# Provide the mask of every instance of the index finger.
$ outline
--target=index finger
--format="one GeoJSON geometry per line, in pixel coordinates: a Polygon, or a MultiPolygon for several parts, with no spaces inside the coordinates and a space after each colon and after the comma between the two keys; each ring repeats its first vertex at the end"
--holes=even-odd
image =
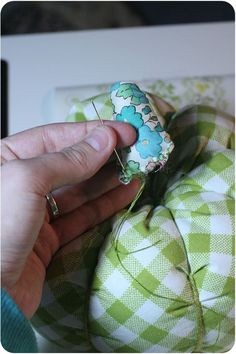
{"type": "MultiPolygon", "coordinates": [[[[76,123],[72,122],[68,123],[55,123],[37,127],[13,135],[6,138],[2,139],[2,158],[8,161],[19,158],[32,158],[45,153],[56,152],[81,141],[90,131],[101,124],[99,120],[93,121],[76,123]]],[[[117,135],[118,147],[128,146],[134,143],[136,136],[135,129],[130,125],[126,123],[103,120],[104,124],[113,128],[117,135]]]]}

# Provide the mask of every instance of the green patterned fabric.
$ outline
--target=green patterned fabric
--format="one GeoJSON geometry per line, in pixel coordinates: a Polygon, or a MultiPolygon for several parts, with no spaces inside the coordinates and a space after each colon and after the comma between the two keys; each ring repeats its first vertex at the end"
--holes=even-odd
{"type": "MultiPolygon", "coordinates": [[[[135,83],[145,91],[158,96],[170,104],[177,110],[188,105],[208,105],[214,107],[219,110],[227,112],[233,115],[235,110],[234,103],[234,75],[227,75],[225,76],[193,77],[173,78],[163,80],[154,78],[150,80],[141,81],[135,83]]],[[[56,108],[57,115],[63,119],[65,119],[65,115],[73,121],[79,119],[87,119],[87,112],[81,113],[83,110],[84,102],[80,103],[88,98],[105,94],[109,91],[110,84],[102,84],[100,85],[96,85],[77,87],[73,89],[61,89],[56,91],[56,108]],[[82,110],[78,110],[78,106],[80,106],[82,110]]]]}
{"type": "MultiPolygon", "coordinates": [[[[147,187],[134,210],[128,213],[123,211],[110,220],[72,242],[58,252],[48,270],[41,306],[32,322],[41,334],[70,351],[88,352],[223,352],[228,350],[233,346],[234,338],[234,161],[233,138],[234,122],[232,117],[207,106],[192,106],[172,114],[167,114],[165,128],[174,142],[175,147],[164,169],[149,176],[147,187]]],[[[94,98],[97,109],[103,112],[102,118],[111,118],[111,107],[105,96],[94,98]]],[[[94,119],[96,115],[88,102],[80,103],[80,113],[88,119],[94,119]]]]}
{"type": "Polygon", "coordinates": [[[135,128],[137,133],[137,141],[130,147],[121,150],[120,159],[120,171],[119,178],[124,184],[128,184],[135,176],[139,176],[143,180],[150,172],[159,170],[165,165],[171,152],[174,148],[173,142],[171,140],[169,135],[164,130],[158,117],[162,118],[156,106],[152,104],[151,97],[140,89],[136,84],[125,82],[117,82],[110,88],[111,94],[110,94],[113,110],[113,119],[117,121],[127,122],[135,128]]]}

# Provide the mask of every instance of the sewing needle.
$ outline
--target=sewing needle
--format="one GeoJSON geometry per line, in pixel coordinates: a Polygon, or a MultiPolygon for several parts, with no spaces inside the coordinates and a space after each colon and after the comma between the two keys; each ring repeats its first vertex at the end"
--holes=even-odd
{"type": "MultiPolygon", "coordinates": [[[[114,149],[114,152],[118,160],[118,162],[119,162],[121,166],[123,171],[125,170],[124,166],[116,149],[114,149]]],[[[97,115],[102,125],[104,125],[104,123],[99,114],[94,103],[94,101],[92,101],[92,104],[97,115]]]]}

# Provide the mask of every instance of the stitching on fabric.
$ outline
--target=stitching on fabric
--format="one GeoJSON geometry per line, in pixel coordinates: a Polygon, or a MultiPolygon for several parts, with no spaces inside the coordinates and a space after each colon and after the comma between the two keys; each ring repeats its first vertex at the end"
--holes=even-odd
{"type": "Polygon", "coordinates": [[[176,227],[178,230],[181,237],[186,257],[188,268],[189,273],[186,273],[187,277],[189,281],[192,292],[193,298],[193,305],[194,303],[196,309],[197,325],[197,338],[196,345],[193,351],[194,352],[199,352],[202,347],[203,343],[203,337],[205,332],[205,328],[203,316],[202,306],[199,298],[199,294],[194,278],[194,274],[192,274],[191,267],[185,243],[181,233],[176,223],[171,210],[169,209],[168,209],[172,218],[173,222],[175,223],[176,227]]]}
{"type": "Polygon", "coordinates": [[[194,352],[200,352],[203,342],[204,330],[204,324],[203,313],[201,303],[199,297],[199,293],[193,276],[191,272],[189,275],[189,280],[192,291],[194,303],[196,308],[197,322],[198,326],[197,333],[197,342],[195,347],[194,352]]]}
{"type": "MultiPolygon", "coordinates": [[[[188,268],[188,273],[181,268],[177,267],[177,269],[181,270],[185,273],[188,280],[189,280],[190,286],[192,293],[193,298],[193,302],[189,303],[183,300],[180,302],[190,305],[194,305],[196,310],[197,330],[197,335],[196,344],[193,352],[200,352],[203,344],[203,339],[205,330],[202,307],[200,302],[199,295],[194,278],[194,274],[191,273],[191,268],[187,253],[187,252],[184,240],[177,225],[175,224],[179,232],[182,240],[184,251],[185,251],[188,268]]],[[[177,301],[174,299],[158,295],[151,292],[144,286],[139,282],[133,276],[123,264],[120,256],[120,252],[118,247],[119,239],[119,232],[129,213],[130,209],[124,214],[120,223],[114,233],[115,235],[115,240],[112,241],[115,243],[115,250],[121,266],[131,277],[134,280],[143,288],[150,294],[156,297],[167,299],[170,301],[177,301]]],[[[175,222],[173,218],[172,212],[168,209],[173,220],[175,222]]]]}

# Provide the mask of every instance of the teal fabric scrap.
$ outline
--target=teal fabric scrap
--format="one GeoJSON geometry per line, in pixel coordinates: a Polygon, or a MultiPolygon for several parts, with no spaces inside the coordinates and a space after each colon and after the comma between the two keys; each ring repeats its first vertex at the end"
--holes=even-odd
{"type": "Polygon", "coordinates": [[[165,132],[160,122],[160,114],[155,106],[153,106],[147,93],[143,92],[136,84],[127,82],[116,82],[111,88],[111,94],[110,92],[113,110],[113,119],[117,121],[126,122],[132,125],[137,131],[137,139],[134,145],[121,151],[121,160],[122,164],[120,174],[120,179],[124,184],[128,184],[135,176],[145,176],[150,172],[158,170],[164,166],[167,161],[170,154],[174,147],[174,145],[170,138],[169,134],[165,132]]]}

